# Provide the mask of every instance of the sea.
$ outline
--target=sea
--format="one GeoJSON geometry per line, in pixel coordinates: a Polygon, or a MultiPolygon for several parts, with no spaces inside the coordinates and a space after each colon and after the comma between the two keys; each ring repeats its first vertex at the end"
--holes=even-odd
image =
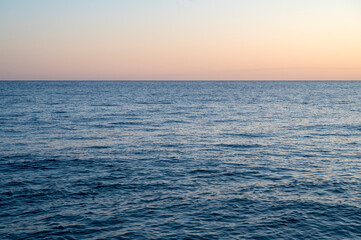
{"type": "Polygon", "coordinates": [[[0,81],[0,239],[308,239],[361,239],[361,82],[354,81],[50,81],[0,81]]]}

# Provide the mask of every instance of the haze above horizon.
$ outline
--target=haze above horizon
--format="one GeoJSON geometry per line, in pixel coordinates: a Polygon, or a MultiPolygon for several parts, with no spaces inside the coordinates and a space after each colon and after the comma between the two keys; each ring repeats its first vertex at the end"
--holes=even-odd
{"type": "Polygon", "coordinates": [[[357,0],[251,0],[124,0],[61,0],[39,0],[35,1],[17,0],[2,0],[0,4],[0,30],[2,34],[0,44],[0,80],[194,80],[361,80],[361,1],[357,0]]]}

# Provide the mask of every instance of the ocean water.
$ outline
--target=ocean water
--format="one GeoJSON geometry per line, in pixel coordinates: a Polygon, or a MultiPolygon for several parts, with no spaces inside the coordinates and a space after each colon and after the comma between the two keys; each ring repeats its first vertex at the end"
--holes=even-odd
{"type": "Polygon", "coordinates": [[[361,82],[98,82],[84,81],[80,82],[0,82],[0,239],[361,239],[361,82]]]}

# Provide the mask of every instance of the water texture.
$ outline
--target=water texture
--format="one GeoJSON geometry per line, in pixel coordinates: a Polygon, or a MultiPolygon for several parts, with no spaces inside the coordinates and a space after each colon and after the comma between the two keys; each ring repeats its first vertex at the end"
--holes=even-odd
{"type": "Polygon", "coordinates": [[[0,82],[0,239],[361,239],[361,82],[97,82],[85,81],[81,82],[0,82]]]}

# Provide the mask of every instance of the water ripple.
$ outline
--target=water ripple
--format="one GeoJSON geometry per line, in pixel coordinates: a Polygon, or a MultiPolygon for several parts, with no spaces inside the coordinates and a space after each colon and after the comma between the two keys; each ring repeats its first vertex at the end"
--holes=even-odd
{"type": "Polygon", "coordinates": [[[5,239],[361,239],[361,190],[360,136],[361,123],[359,119],[361,82],[99,82],[85,82],[0,82],[0,176],[0,238],[5,239]]]}

